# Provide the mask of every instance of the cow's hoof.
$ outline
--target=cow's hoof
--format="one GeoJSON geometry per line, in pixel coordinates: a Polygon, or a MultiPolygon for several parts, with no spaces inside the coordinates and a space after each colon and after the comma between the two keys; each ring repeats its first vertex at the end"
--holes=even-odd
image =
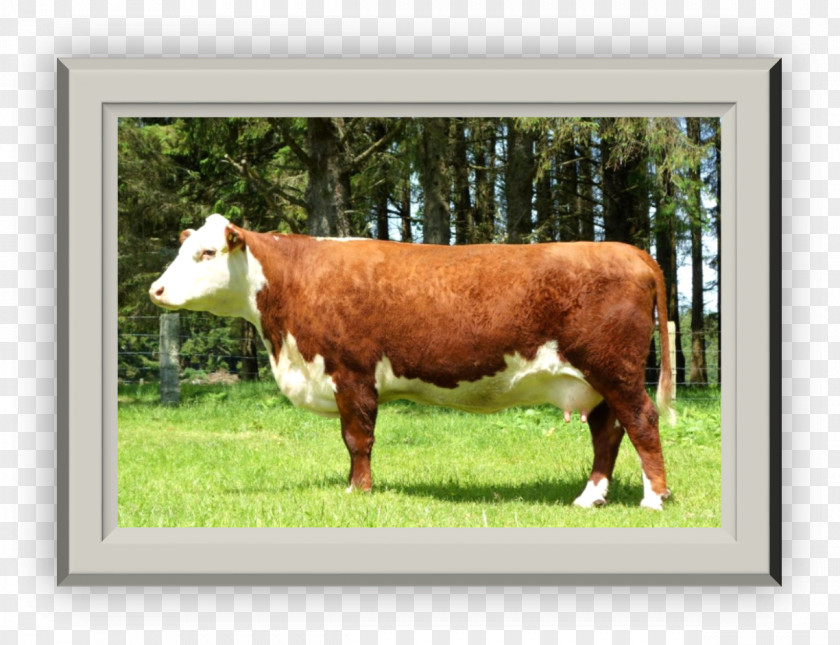
{"type": "Polygon", "coordinates": [[[600,507],[606,505],[606,496],[608,485],[608,479],[603,478],[595,485],[591,480],[587,482],[587,486],[578,498],[574,499],[573,505],[583,508],[600,507]]]}
{"type": "Polygon", "coordinates": [[[663,499],[664,499],[670,496],[670,492],[666,487],[663,493],[659,494],[655,493],[653,489],[650,481],[644,472],[642,473],[644,494],[640,506],[661,511],[663,499]]]}
{"type": "Polygon", "coordinates": [[[581,508],[587,508],[600,507],[606,505],[606,499],[602,497],[591,499],[587,499],[582,495],[574,500],[573,504],[581,508]]]}
{"type": "Polygon", "coordinates": [[[670,490],[666,489],[664,493],[660,495],[656,495],[650,491],[646,491],[646,494],[639,506],[647,508],[660,511],[663,510],[663,501],[669,498],[671,494],[670,490]]]}
{"type": "Polygon", "coordinates": [[[658,496],[649,496],[651,497],[646,497],[641,501],[640,506],[646,508],[659,511],[663,511],[662,497],[658,496]]]}

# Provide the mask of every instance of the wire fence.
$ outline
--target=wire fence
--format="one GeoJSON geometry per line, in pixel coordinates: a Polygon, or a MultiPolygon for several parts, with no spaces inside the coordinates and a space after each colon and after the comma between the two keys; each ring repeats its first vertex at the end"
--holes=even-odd
{"type": "MultiPolygon", "coordinates": [[[[180,381],[196,384],[232,383],[248,379],[272,381],[269,359],[261,341],[244,332],[246,323],[240,320],[224,319],[200,312],[179,312],[180,324],[177,355],[180,381]]],[[[121,316],[118,320],[118,379],[121,384],[156,383],[160,381],[160,315],[150,316],[121,316]]],[[[677,366],[677,382],[680,386],[715,387],[720,385],[720,354],[716,329],[695,333],[684,331],[679,336],[686,364],[677,366]],[[692,340],[699,334],[705,343],[706,379],[700,382],[689,383],[692,367],[692,340]]],[[[658,334],[654,334],[657,357],[646,369],[646,385],[654,389],[658,384],[660,360],[658,334]]]]}
{"type": "MultiPolygon", "coordinates": [[[[239,320],[225,319],[197,312],[179,312],[178,357],[180,380],[193,383],[230,383],[247,378],[252,374],[257,379],[271,380],[270,364],[261,342],[244,333],[246,322],[239,320]]],[[[160,315],[150,316],[118,316],[118,381],[123,384],[136,384],[160,382],[160,315]]]]}

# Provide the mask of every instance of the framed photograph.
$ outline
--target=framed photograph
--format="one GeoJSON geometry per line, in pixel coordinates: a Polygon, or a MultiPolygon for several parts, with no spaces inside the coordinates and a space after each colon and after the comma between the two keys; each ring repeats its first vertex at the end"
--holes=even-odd
{"type": "Polygon", "coordinates": [[[781,62],[776,59],[608,60],[236,60],[61,59],[58,63],[59,124],[58,581],[60,585],[332,584],[781,585],[781,62]]]}

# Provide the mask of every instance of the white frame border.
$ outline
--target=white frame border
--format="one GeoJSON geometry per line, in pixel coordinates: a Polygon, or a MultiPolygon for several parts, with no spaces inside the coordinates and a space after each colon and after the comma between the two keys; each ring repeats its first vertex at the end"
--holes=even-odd
{"type": "Polygon", "coordinates": [[[775,59],[589,60],[195,60],[61,59],[58,64],[59,119],[58,566],[58,584],[720,584],[781,584],[780,159],[780,62],[775,59]],[[722,120],[722,328],[724,341],[722,404],[722,525],[720,529],[345,529],[213,528],[133,529],[116,527],[116,122],[120,115],[264,116],[338,114],[637,115],[720,116],[722,120]],[[770,382],[754,378],[768,373],[770,382]]]}

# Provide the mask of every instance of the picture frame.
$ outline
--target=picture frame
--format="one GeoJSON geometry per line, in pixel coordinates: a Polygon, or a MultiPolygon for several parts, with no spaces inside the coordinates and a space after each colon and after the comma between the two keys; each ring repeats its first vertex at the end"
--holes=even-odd
{"type": "Polygon", "coordinates": [[[297,585],[301,584],[732,585],[781,585],[781,61],[766,59],[517,59],[356,59],[59,59],[58,70],[58,523],[58,585],[297,585]],[[119,528],[116,519],[116,123],[120,115],[248,116],[327,115],[339,112],[369,115],[451,114],[544,116],[720,116],[722,137],[722,340],[721,465],[721,528],[550,528],[373,528],[119,528]]]}

